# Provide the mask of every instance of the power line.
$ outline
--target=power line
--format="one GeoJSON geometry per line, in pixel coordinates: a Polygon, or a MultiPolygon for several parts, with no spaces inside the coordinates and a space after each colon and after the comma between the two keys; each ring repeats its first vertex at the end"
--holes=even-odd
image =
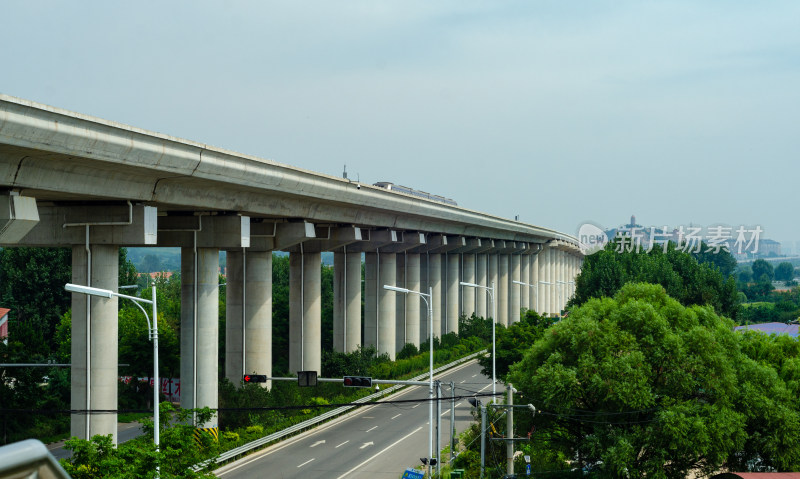
{"type": "MultiPolygon", "coordinates": [[[[432,398],[426,398],[416,399],[390,400],[377,402],[359,403],[352,402],[348,403],[316,404],[277,406],[246,407],[228,408],[209,408],[210,410],[218,412],[247,412],[293,410],[328,408],[335,408],[347,406],[359,407],[372,406],[390,405],[394,406],[406,404],[427,403],[431,401],[451,401],[451,397],[432,398]]],[[[0,408],[0,414],[27,413],[54,414],[102,414],[135,413],[146,413],[153,411],[150,409],[145,410],[141,409],[14,409],[0,408]]],[[[470,395],[466,396],[456,396],[455,399],[458,400],[474,397],[477,395],[470,395]]],[[[492,393],[482,393],[477,396],[492,396],[492,393]]]]}

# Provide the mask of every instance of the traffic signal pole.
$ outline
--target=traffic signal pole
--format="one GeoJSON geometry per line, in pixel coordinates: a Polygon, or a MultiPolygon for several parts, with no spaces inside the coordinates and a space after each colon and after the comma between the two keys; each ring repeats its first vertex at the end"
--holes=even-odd
{"type": "Polygon", "coordinates": [[[441,435],[440,431],[441,423],[441,382],[437,380],[436,383],[436,401],[437,405],[436,426],[436,459],[437,457],[436,466],[436,473],[438,477],[440,474],[441,460],[441,435]]]}
{"type": "Polygon", "coordinates": [[[450,382],[451,394],[450,426],[450,461],[452,462],[454,455],[455,441],[454,443],[455,435],[455,386],[453,381],[450,382]]]}
{"type": "Polygon", "coordinates": [[[483,478],[485,473],[485,460],[486,438],[486,433],[487,425],[486,427],[487,417],[487,408],[484,404],[480,406],[481,410],[481,470],[480,477],[483,478]]]}
{"type": "Polygon", "coordinates": [[[513,388],[511,382],[507,386],[507,429],[506,433],[507,439],[506,447],[507,449],[506,453],[507,457],[507,475],[514,475],[514,437],[513,432],[514,420],[513,416],[514,412],[513,401],[513,388]]]}

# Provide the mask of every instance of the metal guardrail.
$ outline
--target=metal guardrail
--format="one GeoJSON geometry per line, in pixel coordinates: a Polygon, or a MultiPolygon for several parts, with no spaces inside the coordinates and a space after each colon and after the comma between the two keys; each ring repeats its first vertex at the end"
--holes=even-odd
{"type": "Polygon", "coordinates": [[[34,477],[44,479],[69,479],[70,477],[58,462],[49,452],[43,443],[34,439],[29,439],[0,447],[0,477],[27,478],[34,477]]]}
{"type": "MultiPolygon", "coordinates": [[[[220,455],[212,461],[218,465],[267,444],[312,427],[344,413],[356,407],[355,405],[347,405],[329,411],[325,413],[264,437],[227,451],[220,455]]],[[[392,393],[406,385],[399,384],[378,392],[353,401],[354,404],[362,404],[392,393]]],[[[486,353],[488,350],[481,350],[435,369],[434,374],[444,371],[486,353]]],[[[194,465],[193,470],[198,471],[211,464],[212,459],[194,465]]],[[[415,382],[427,377],[431,373],[427,372],[410,379],[415,382]]]]}

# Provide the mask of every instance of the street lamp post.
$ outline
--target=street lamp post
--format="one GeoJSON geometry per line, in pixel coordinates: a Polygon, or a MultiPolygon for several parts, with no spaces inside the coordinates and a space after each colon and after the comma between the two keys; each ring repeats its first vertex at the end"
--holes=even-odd
{"type": "Polygon", "coordinates": [[[491,287],[484,286],[474,283],[460,282],[461,285],[485,290],[489,294],[492,305],[493,314],[492,315],[492,402],[494,402],[496,393],[496,338],[495,334],[496,316],[495,286],[494,281],[491,282],[491,287]]]}
{"type": "MultiPolygon", "coordinates": [[[[414,294],[419,296],[425,303],[427,307],[428,313],[429,345],[429,364],[430,368],[429,383],[429,450],[427,467],[428,469],[428,477],[432,477],[431,472],[431,460],[433,457],[433,425],[434,409],[433,402],[434,394],[433,365],[433,344],[434,340],[433,323],[433,311],[432,288],[429,288],[428,294],[394,286],[388,285],[383,285],[384,289],[405,294],[414,294]]],[[[439,454],[437,451],[437,465],[439,454]]]]}
{"type": "MultiPolygon", "coordinates": [[[[160,440],[159,407],[159,399],[160,385],[159,372],[158,349],[157,311],[156,294],[156,287],[154,283],[152,286],[152,300],[126,295],[103,289],[67,283],[64,290],[71,292],[101,297],[109,299],[113,296],[131,300],[144,314],[147,321],[150,338],[153,344],[154,365],[153,369],[154,383],[154,441],[157,451],[159,450],[160,440]],[[152,326],[150,319],[146,310],[142,307],[141,303],[152,304],[152,326]]],[[[156,466],[157,478],[160,472],[160,467],[156,466]]]]}

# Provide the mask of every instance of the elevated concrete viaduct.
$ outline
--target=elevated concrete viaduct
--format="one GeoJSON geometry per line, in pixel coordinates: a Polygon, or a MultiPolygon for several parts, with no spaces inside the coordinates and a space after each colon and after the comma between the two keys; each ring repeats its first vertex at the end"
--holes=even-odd
{"type": "MultiPolygon", "coordinates": [[[[73,248],[72,282],[116,291],[118,247],[128,246],[172,246],[181,248],[181,365],[182,407],[217,407],[218,273],[219,251],[228,252],[225,376],[235,383],[246,373],[271,374],[272,251],[284,251],[290,254],[290,363],[292,370],[320,370],[321,354],[320,253],[334,251],[334,349],[347,352],[369,344],[393,358],[406,342],[418,345],[427,338],[431,327],[435,336],[458,331],[459,314],[489,316],[496,305],[498,324],[509,325],[519,320],[521,308],[557,316],[574,291],[574,281],[583,259],[576,239],[557,231],[333,177],[0,94],[0,246],[65,246],[73,248]],[[385,283],[433,293],[433,321],[428,325],[428,311],[415,295],[398,295],[382,288],[385,283]],[[495,288],[495,306],[484,291],[460,285],[461,281],[495,288]],[[361,256],[365,261],[363,317],[361,307],[361,256]]],[[[113,409],[117,408],[117,301],[72,295],[72,410],[113,409]]],[[[74,413],[71,434],[84,438],[97,434],[116,434],[116,414],[74,413]]]]}

